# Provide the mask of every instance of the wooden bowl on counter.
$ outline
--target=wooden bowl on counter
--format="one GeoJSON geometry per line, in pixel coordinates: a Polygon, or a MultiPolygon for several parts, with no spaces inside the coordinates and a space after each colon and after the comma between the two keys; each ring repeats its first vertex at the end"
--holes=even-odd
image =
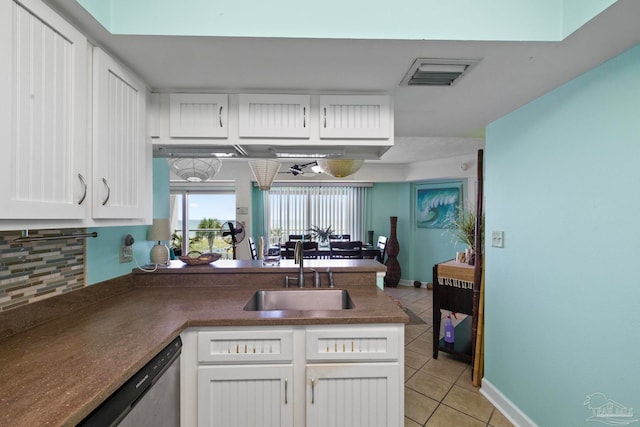
{"type": "Polygon", "coordinates": [[[182,256],[177,257],[183,262],[190,266],[197,265],[204,265],[216,261],[221,258],[222,254],[210,253],[200,254],[198,257],[182,256]]]}

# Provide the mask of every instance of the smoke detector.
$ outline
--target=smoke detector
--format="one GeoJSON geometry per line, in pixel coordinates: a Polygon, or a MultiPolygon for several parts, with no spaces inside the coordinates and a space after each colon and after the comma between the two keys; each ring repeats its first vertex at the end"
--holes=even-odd
{"type": "Polygon", "coordinates": [[[413,63],[400,84],[402,86],[451,86],[464,75],[468,73],[480,60],[450,59],[417,58],[413,63]]]}

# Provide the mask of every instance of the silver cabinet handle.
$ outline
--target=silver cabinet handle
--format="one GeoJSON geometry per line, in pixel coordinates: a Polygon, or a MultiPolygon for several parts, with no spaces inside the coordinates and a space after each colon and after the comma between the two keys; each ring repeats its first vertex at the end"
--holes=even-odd
{"type": "Polygon", "coordinates": [[[303,107],[303,128],[306,128],[306,107],[303,107]]]}
{"type": "Polygon", "coordinates": [[[288,380],[289,379],[285,378],[285,404],[288,404],[288,380]]]}
{"type": "Polygon", "coordinates": [[[86,198],[87,192],[87,184],[82,174],[78,173],[78,177],[83,187],[83,193],[81,197],[78,202],[78,205],[82,205],[82,204],[86,198]]]}
{"type": "Polygon", "coordinates": [[[102,203],[103,206],[105,206],[109,200],[110,196],[110,188],[106,179],[102,177],[102,181],[105,186],[107,190],[107,194],[106,197],[102,203]]]}
{"type": "Polygon", "coordinates": [[[219,123],[221,129],[223,127],[222,116],[223,106],[220,106],[219,111],[219,123]]]}
{"type": "Polygon", "coordinates": [[[324,111],[324,128],[327,128],[327,109],[325,106],[324,111]]]}
{"type": "Polygon", "coordinates": [[[312,402],[310,403],[314,404],[315,398],[315,380],[313,379],[311,379],[312,397],[312,402]]]}

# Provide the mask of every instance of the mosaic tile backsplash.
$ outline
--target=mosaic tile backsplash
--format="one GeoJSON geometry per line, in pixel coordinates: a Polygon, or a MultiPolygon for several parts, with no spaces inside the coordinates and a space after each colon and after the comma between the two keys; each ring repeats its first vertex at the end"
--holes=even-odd
{"type": "MultiPolygon", "coordinates": [[[[0,311],[4,311],[71,291],[86,286],[84,266],[85,256],[85,239],[81,238],[24,242],[18,243],[13,241],[22,236],[22,231],[0,231],[0,311]]],[[[48,236],[54,236],[62,234],[84,233],[85,229],[66,229],[62,230],[29,230],[29,237],[48,236]]]]}

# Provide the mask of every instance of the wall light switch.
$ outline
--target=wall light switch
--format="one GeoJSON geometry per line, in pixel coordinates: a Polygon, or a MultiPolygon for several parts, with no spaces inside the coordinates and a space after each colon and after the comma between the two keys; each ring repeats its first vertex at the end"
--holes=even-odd
{"type": "Polygon", "coordinates": [[[492,231],[492,246],[495,247],[503,248],[504,246],[504,232],[502,231],[492,231]]]}

